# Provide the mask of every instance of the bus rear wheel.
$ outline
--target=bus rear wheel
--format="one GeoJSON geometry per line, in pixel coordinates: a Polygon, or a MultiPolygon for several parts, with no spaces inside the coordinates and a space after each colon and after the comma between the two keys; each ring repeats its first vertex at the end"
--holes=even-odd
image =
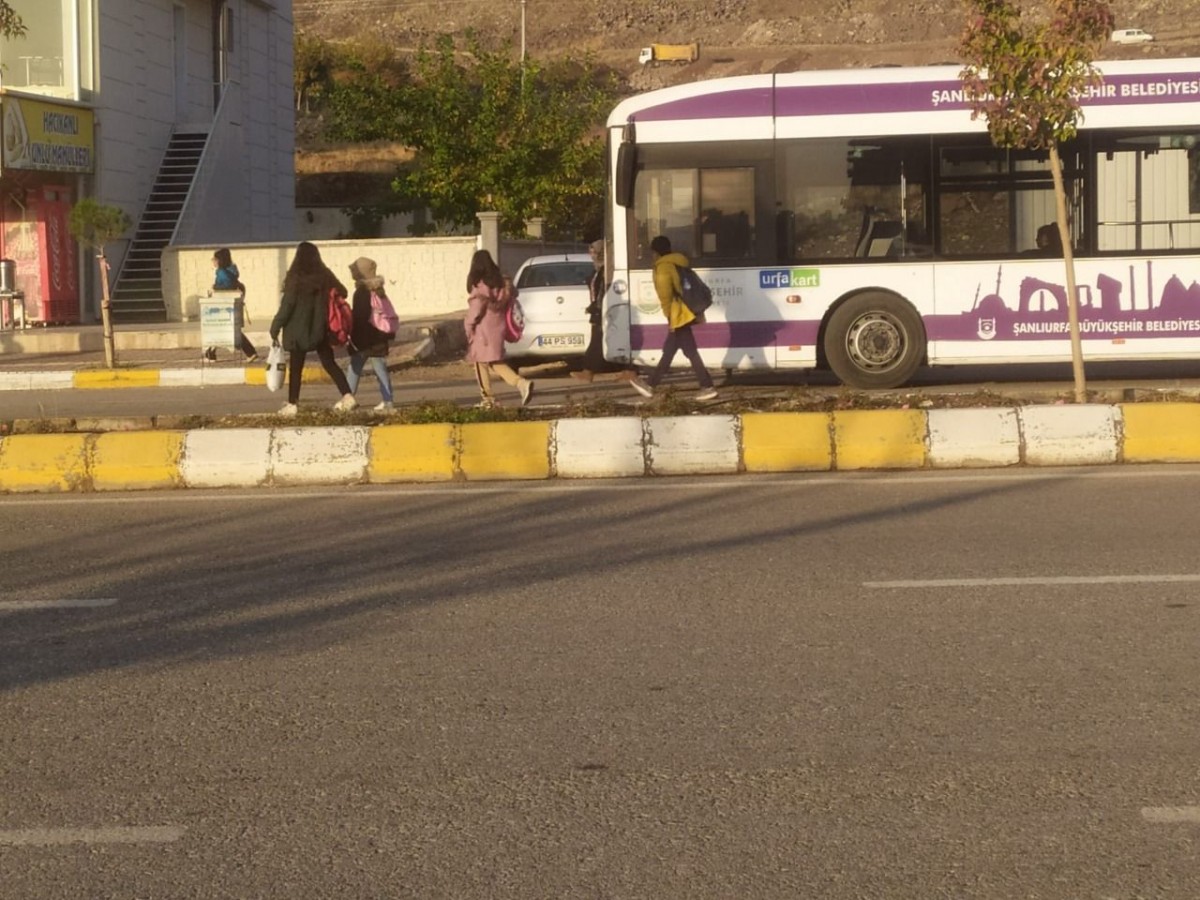
{"type": "Polygon", "coordinates": [[[860,389],[886,389],[903,385],[914,375],[924,359],[926,347],[925,333],[919,316],[910,304],[895,296],[879,292],[853,297],[837,308],[831,316],[825,331],[824,346],[825,355],[831,369],[843,384],[860,389]]]}

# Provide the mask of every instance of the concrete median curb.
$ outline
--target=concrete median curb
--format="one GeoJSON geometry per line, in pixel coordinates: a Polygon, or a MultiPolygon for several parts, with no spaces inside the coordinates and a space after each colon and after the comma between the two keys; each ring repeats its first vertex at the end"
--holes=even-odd
{"type": "Polygon", "coordinates": [[[10,493],[398,483],[411,482],[609,478],[668,475],[1086,465],[1165,462],[1200,462],[1200,405],[1185,403],[1034,406],[976,409],[847,411],[638,418],[634,416],[493,423],[133,431],[54,434],[21,434],[0,438],[0,491],[10,493]]]}
{"type": "MultiPolygon", "coordinates": [[[[241,385],[264,386],[266,373],[264,360],[242,365],[203,365],[151,368],[24,370],[20,369],[0,370],[0,392],[11,391],[79,389],[88,390],[107,390],[125,388],[170,387],[195,387],[241,385]]],[[[428,358],[434,352],[435,336],[424,336],[411,351],[389,359],[389,367],[410,363],[428,358]]],[[[320,365],[310,364],[303,369],[302,383],[328,383],[332,380],[320,365]]]]}

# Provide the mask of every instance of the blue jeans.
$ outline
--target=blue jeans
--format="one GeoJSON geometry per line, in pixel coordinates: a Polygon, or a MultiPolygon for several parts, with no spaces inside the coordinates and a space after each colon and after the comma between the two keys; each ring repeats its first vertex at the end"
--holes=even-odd
{"type": "Polygon", "coordinates": [[[387,359],[383,357],[368,357],[366,353],[355,353],[350,358],[350,362],[346,377],[352,394],[356,393],[358,383],[364,368],[365,362],[369,359],[378,382],[383,401],[389,403],[393,403],[393,386],[387,366],[387,359]]]}

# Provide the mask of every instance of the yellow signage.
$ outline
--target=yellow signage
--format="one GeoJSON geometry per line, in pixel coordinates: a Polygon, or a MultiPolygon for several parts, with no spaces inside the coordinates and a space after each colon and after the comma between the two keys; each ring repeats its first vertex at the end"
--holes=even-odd
{"type": "Polygon", "coordinates": [[[35,170],[61,172],[92,172],[94,168],[94,117],[93,110],[7,95],[0,98],[3,111],[0,117],[0,139],[2,143],[0,165],[4,169],[35,170]]]}

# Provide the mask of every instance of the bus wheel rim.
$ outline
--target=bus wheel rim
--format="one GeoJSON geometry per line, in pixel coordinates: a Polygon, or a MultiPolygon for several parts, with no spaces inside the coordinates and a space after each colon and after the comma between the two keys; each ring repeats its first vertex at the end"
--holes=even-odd
{"type": "Polygon", "coordinates": [[[846,344],[848,353],[855,366],[862,370],[879,371],[892,367],[902,359],[905,349],[905,333],[901,324],[892,316],[879,312],[873,312],[857,319],[848,330],[846,344]]]}

